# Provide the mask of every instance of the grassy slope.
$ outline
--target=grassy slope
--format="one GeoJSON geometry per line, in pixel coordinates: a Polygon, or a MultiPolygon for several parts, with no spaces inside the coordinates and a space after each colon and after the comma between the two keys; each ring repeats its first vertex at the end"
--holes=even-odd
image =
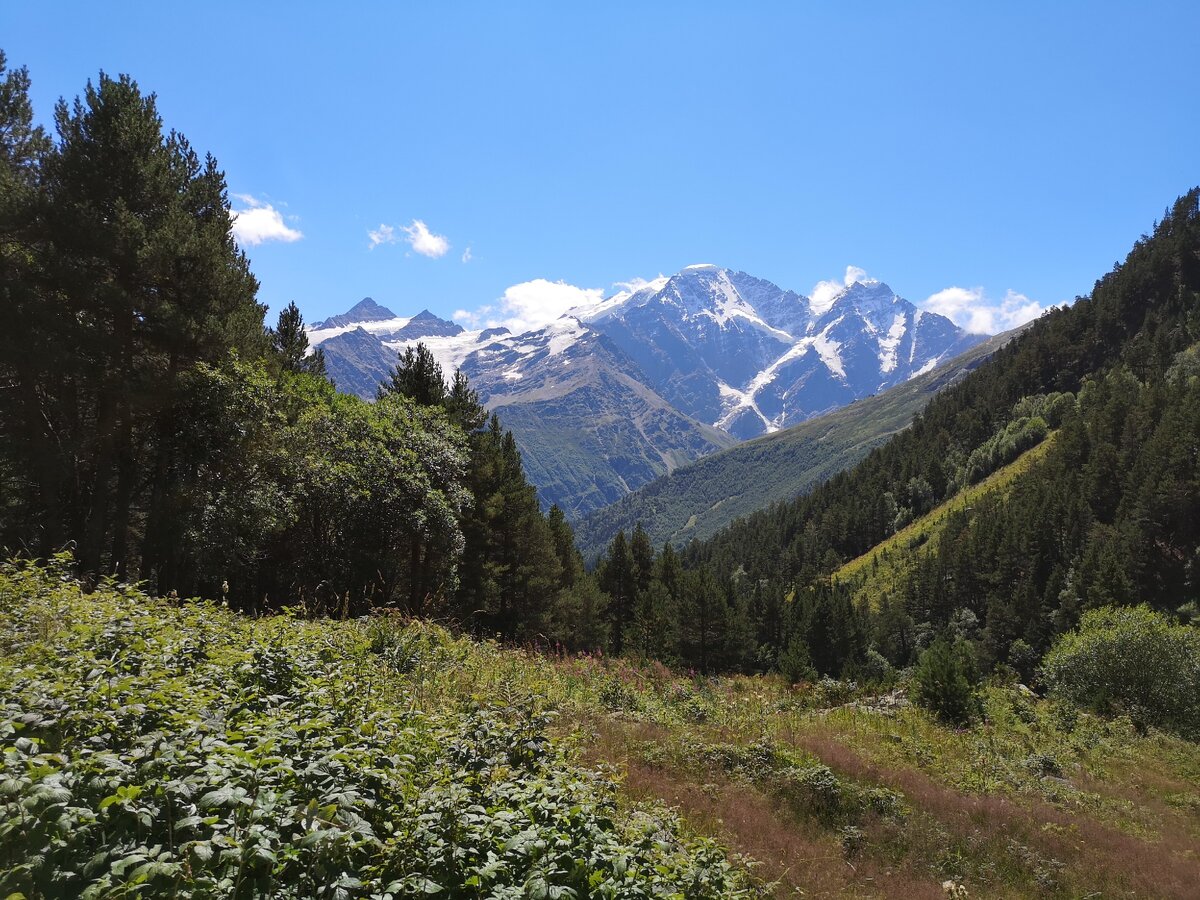
{"type": "MultiPolygon", "coordinates": [[[[393,895],[477,896],[506,883],[529,897],[571,877],[572,860],[587,859],[586,896],[620,896],[653,878],[688,897],[727,896],[737,888],[716,847],[688,835],[700,831],[742,855],[778,896],[943,897],[942,881],[959,879],[973,896],[1189,896],[1200,879],[1200,755],[1195,744],[1094,717],[997,685],[986,693],[987,724],[966,730],[949,730],[903,702],[893,707],[831,685],[791,687],[774,678],[691,678],[621,660],[550,657],[451,637],[435,626],[384,619],[346,623],[244,620],[207,603],[172,607],[110,590],[88,597],[62,581],[8,572],[0,580],[0,684],[3,769],[0,786],[0,890],[21,889],[22,865],[38,865],[8,827],[64,830],[76,840],[130,839],[94,865],[90,877],[111,879],[110,895],[141,876],[152,893],[180,878],[217,877],[219,866],[258,885],[294,878],[311,897],[319,884],[347,884],[340,896],[363,896],[347,879],[400,882],[393,895]],[[179,806],[170,842],[138,819],[171,803],[179,806]],[[159,869],[117,864],[155,844],[171,848],[159,869]],[[617,796],[597,768],[616,773],[623,788],[617,796]],[[679,809],[686,826],[662,810],[662,800],[679,809]],[[205,818],[182,823],[189,803],[205,818]],[[123,740],[135,751],[98,747],[123,740]]],[[[66,872],[62,848],[51,850],[50,864],[66,872]]]]}
{"type": "Polygon", "coordinates": [[[875,607],[884,593],[891,593],[903,575],[911,571],[918,558],[936,548],[939,538],[947,520],[953,514],[969,510],[984,497],[1008,490],[1018,478],[1041,460],[1053,445],[1054,437],[1052,433],[1047,439],[975,485],[969,486],[925,515],[919,518],[858,558],[850,561],[833,573],[833,580],[850,585],[853,589],[855,601],[865,599],[875,607]]]}
{"type": "Polygon", "coordinates": [[[684,466],[585,518],[576,527],[578,543],[587,559],[601,551],[620,528],[629,531],[640,521],[657,547],[667,540],[679,546],[695,538],[705,540],[736,519],[802,493],[859,461],[893,434],[907,427],[937,391],[958,380],[1013,336],[1012,332],[989,339],[936,369],[882,393],[788,429],[751,440],[684,466]]]}

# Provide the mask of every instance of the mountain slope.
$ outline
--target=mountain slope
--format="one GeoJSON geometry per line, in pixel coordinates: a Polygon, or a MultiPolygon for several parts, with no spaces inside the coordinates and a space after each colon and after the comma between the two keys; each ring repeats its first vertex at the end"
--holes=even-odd
{"type": "Polygon", "coordinates": [[[937,551],[942,539],[951,529],[952,517],[956,515],[974,519],[995,494],[1010,491],[1019,478],[1044,459],[1054,445],[1054,434],[976,484],[966,487],[861,556],[843,565],[832,574],[832,581],[848,586],[856,602],[864,602],[877,610],[885,596],[894,594],[914,572],[920,560],[937,551]]]}
{"type": "Polygon", "coordinates": [[[985,336],[967,334],[943,317],[922,312],[878,281],[855,282],[823,307],[759,278],[710,265],[695,265],[627,296],[612,297],[596,310],[580,313],[581,320],[606,334],[639,365],[651,387],[680,410],[743,439],[778,430],[892,386],[931,368],[983,340],[985,336]]]}
{"type": "Polygon", "coordinates": [[[1056,636],[1076,625],[1082,611],[1102,606],[1144,603],[1190,618],[1200,606],[1200,324],[1200,187],[1178,200],[1150,235],[1138,241],[1124,261],[1096,283],[1091,295],[1045,315],[971,374],[935,398],[913,423],[854,467],[805,496],[752,515],[683,553],[686,566],[781,597],[791,590],[830,591],[828,575],[891,539],[900,529],[1005,465],[1053,430],[1056,435],[1037,464],[1019,472],[1005,491],[986,494],[946,518],[935,546],[899,570],[879,599],[880,611],[872,632],[879,650],[894,666],[909,665],[932,635],[946,634],[970,640],[981,664],[1008,664],[1028,675],[1056,636]]]}
{"type": "Polygon", "coordinates": [[[523,336],[520,346],[500,342],[466,357],[461,368],[518,441],[527,473],[545,504],[556,503],[573,519],[601,507],[682,464],[735,443],[731,436],[682,414],[638,380],[628,359],[606,338],[567,321],[538,334],[523,336]]]}
{"type": "Polygon", "coordinates": [[[695,538],[705,540],[736,519],[802,493],[862,459],[868,452],[911,423],[913,417],[937,392],[959,380],[1015,335],[1013,331],[989,339],[931,371],[878,394],[795,426],[745,442],[677,469],[581,520],[576,527],[577,540],[586,559],[602,551],[618,530],[631,531],[639,522],[657,547],[667,540],[678,547],[695,538]]]}
{"type": "Polygon", "coordinates": [[[321,345],[325,357],[327,374],[339,391],[356,395],[364,399],[374,399],[378,385],[387,379],[397,360],[396,354],[363,328],[359,326],[327,338],[321,345]]]}

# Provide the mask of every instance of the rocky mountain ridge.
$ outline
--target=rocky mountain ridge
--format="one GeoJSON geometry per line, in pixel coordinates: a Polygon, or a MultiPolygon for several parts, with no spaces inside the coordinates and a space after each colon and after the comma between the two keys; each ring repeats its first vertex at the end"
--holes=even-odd
{"type": "Polygon", "coordinates": [[[744,273],[702,263],[571,311],[540,329],[515,335],[500,327],[468,331],[427,311],[405,318],[367,298],[347,312],[309,327],[310,344],[323,347],[331,374],[341,389],[370,397],[403,348],[423,341],[449,374],[460,367],[487,403],[516,435],[531,475],[545,502],[557,502],[572,518],[584,515],[688,461],[740,441],[787,427],[886,389],[927,371],[987,338],[965,332],[944,317],[917,309],[880,281],[857,281],[823,304],[744,273]]]}

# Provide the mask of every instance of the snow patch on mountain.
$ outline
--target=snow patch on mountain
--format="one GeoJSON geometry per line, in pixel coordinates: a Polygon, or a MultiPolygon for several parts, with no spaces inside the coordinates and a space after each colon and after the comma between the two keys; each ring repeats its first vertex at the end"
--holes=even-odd
{"type": "Polygon", "coordinates": [[[516,335],[497,327],[449,333],[456,326],[426,312],[409,319],[363,301],[353,318],[394,317],[342,325],[349,314],[308,333],[313,347],[356,327],[378,338],[385,349],[397,354],[422,341],[449,376],[460,367],[487,393],[522,380],[525,386],[568,377],[568,365],[591,359],[600,340],[623,368],[622,374],[659,395],[681,413],[741,437],[774,431],[927,371],[975,341],[942,316],[917,309],[883,283],[852,267],[843,282],[822,283],[822,296],[808,298],[749,275],[706,263],[690,265],[673,275],[629,282],[609,297],[574,308],[548,325],[516,335]]]}
{"type": "Polygon", "coordinates": [[[718,381],[717,385],[725,407],[728,411],[713,425],[723,429],[729,427],[738,416],[747,409],[754,413],[762,422],[767,432],[777,430],[757,406],[754,400],[753,391],[742,391],[734,388],[722,381],[718,381]]]}
{"type": "Polygon", "coordinates": [[[889,373],[895,369],[897,364],[897,353],[900,342],[907,331],[906,316],[902,313],[897,313],[886,337],[879,340],[879,353],[880,369],[884,374],[889,373]]]}
{"type": "Polygon", "coordinates": [[[548,338],[547,349],[550,356],[558,356],[573,346],[586,334],[588,329],[574,317],[565,316],[545,327],[548,338]]]}
{"type": "Polygon", "coordinates": [[[817,352],[825,366],[833,373],[844,379],[846,374],[842,358],[840,354],[841,344],[827,336],[828,328],[826,331],[809,339],[813,347],[817,352]]]}
{"type": "Polygon", "coordinates": [[[342,325],[313,330],[308,332],[310,345],[315,346],[328,339],[360,328],[369,333],[381,337],[401,330],[411,322],[413,317],[397,317],[389,319],[349,323],[342,325]]]}

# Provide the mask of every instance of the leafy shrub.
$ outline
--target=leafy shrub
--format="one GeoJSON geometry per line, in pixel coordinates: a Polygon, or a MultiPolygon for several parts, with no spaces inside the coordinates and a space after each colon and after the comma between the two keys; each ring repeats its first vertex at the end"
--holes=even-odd
{"type": "Polygon", "coordinates": [[[813,700],[818,708],[829,708],[845,704],[853,700],[858,693],[859,687],[856,681],[836,679],[826,676],[818,681],[813,690],[813,700]]]}
{"type": "Polygon", "coordinates": [[[882,686],[891,684],[895,676],[895,670],[889,661],[874,648],[869,648],[866,653],[863,661],[857,668],[858,673],[862,680],[871,685],[882,686]]]}
{"type": "Polygon", "coordinates": [[[1003,429],[973,451],[968,458],[958,479],[961,485],[975,484],[1005,465],[1012,462],[1025,451],[1041,443],[1049,433],[1046,421],[1039,416],[1016,418],[1003,429]]]}
{"type": "Polygon", "coordinates": [[[912,676],[915,701],[933,712],[944,721],[965,726],[979,712],[980,704],[977,693],[978,676],[970,646],[962,641],[952,643],[940,638],[921,654],[912,676]]]}
{"type": "Polygon", "coordinates": [[[811,680],[816,677],[816,672],[813,666],[807,643],[799,636],[794,636],[787,644],[779,655],[777,663],[780,672],[787,680],[793,684],[811,680]]]}
{"type": "Polygon", "coordinates": [[[424,625],[247,620],[211,603],[167,605],[128,589],[103,587],[92,596],[38,568],[0,567],[0,897],[358,898],[461,897],[744,897],[755,893],[714,844],[689,837],[672,814],[656,809],[622,811],[608,779],[572,765],[546,734],[546,718],[529,702],[499,707],[452,700],[427,713],[413,707],[411,686],[396,668],[439,651],[440,632],[424,625]]]}
{"type": "Polygon", "coordinates": [[[1143,604],[1135,607],[1102,607],[1085,613],[1077,629],[1062,636],[1043,661],[1043,679],[1055,695],[1087,708],[1106,714],[1126,714],[1140,726],[1150,725],[1200,740],[1200,627],[1176,624],[1143,604]]]}

